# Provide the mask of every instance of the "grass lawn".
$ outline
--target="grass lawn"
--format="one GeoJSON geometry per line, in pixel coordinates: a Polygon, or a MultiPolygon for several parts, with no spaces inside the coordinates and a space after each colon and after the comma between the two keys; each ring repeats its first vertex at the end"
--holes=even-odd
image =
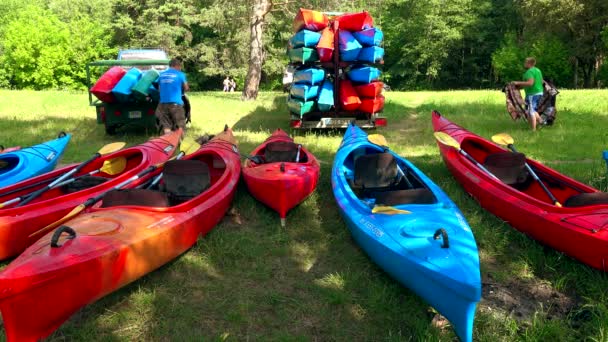
{"type": "MultiPolygon", "coordinates": [[[[319,134],[299,133],[295,141],[305,144],[321,161],[322,175],[316,192],[287,216],[287,229],[281,229],[278,215],[255,201],[241,183],[231,214],[192,249],[170,264],[85,308],[75,315],[52,336],[52,340],[197,340],[362,341],[455,340],[454,332],[422,300],[381,271],[354,243],[335,206],[329,178],[334,152],[342,139],[340,131],[319,134]]],[[[385,113],[389,120],[389,127],[377,131],[385,135],[394,150],[409,158],[445,190],[460,207],[474,230],[480,253],[484,297],[478,308],[474,338],[481,341],[546,340],[577,340],[608,341],[608,277],[531,240],[484,210],[460,188],[442,163],[432,133],[430,111],[436,109],[453,121],[485,137],[500,132],[508,132],[514,137],[519,150],[577,179],[607,192],[606,166],[600,154],[608,145],[608,90],[565,91],[558,98],[558,118],[554,126],[533,134],[523,122],[513,122],[506,113],[503,94],[498,91],[480,91],[388,93],[385,113]]],[[[7,146],[33,144],[52,137],[62,130],[73,133],[73,140],[63,159],[64,163],[82,161],[105,143],[122,140],[137,145],[155,132],[121,133],[114,137],[105,136],[103,127],[96,124],[94,109],[88,107],[85,93],[9,91],[0,90],[0,144],[7,146]]],[[[249,152],[277,127],[288,129],[287,112],[283,94],[264,92],[256,102],[240,102],[239,94],[199,93],[190,95],[193,109],[192,136],[220,131],[226,123],[234,128],[243,153],[249,152]]]]}

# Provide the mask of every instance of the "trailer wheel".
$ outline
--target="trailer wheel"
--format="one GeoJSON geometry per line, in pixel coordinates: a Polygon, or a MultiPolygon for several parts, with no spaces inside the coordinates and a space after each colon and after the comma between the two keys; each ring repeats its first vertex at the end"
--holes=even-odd
{"type": "Polygon", "coordinates": [[[105,126],[105,130],[106,134],[111,135],[115,135],[116,133],[116,128],[118,127],[114,126],[105,126]]]}

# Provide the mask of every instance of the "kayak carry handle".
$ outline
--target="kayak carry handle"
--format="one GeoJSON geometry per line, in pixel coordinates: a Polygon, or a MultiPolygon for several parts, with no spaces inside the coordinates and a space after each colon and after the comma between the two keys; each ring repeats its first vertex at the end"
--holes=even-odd
{"type": "Polygon", "coordinates": [[[67,133],[63,131],[62,131],[58,134],[58,138],[62,138],[68,135],[67,134],[67,133]]]}
{"type": "Polygon", "coordinates": [[[63,233],[68,233],[69,235],[68,239],[74,239],[76,236],[76,232],[71,227],[63,225],[58,228],[53,234],[53,235],[51,239],[51,247],[53,248],[57,248],[63,246],[58,244],[59,239],[63,233]]]}
{"type": "Polygon", "coordinates": [[[443,239],[443,243],[441,247],[442,248],[449,248],[449,240],[447,231],[443,228],[439,228],[434,234],[432,239],[437,240],[441,237],[443,239]]]}

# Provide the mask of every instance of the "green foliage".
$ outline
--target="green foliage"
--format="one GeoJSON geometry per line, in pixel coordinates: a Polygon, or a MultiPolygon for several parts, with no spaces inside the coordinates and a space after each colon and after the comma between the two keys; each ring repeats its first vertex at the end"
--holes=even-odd
{"type": "Polygon", "coordinates": [[[503,83],[516,80],[520,80],[523,72],[523,60],[526,54],[524,50],[518,45],[514,34],[511,33],[506,35],[500,46],[492,55],[492,64],[494,69],[496,80],[503,83]]]}

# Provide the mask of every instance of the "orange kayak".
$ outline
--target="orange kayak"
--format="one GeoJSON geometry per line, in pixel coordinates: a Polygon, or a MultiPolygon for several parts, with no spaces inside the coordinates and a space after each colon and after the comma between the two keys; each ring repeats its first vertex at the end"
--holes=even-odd
{"type": "Polygon", "coordinates": [[[314,31],[320,31],[327,27],[329,22],[328,16],[321,12],[307,9],[303,9],[301,8],[296,16],[294,20],[293,27],[295,33],[303,29],[314,31]]]}
{"type": "MultiPolygon", "coordinates": [[[[229,129],[217,136],[195,153],[185,158],[185,162],[197,161],[197,167],[206,169],[207,188],[192,198],[183,202],[160,207],[124,204],[105,208],[96,207],[43,237],[5,268],[0,275],[0,308],[8,341],[37,341],[49,335],[80,308],[134,281],[179,256],[193,246],[200,234],[205,235],[222,219],[229,207],[234,195],[240,175],[240,160],[233,134],[229,129]]],[[[143,189],[138,191],[148,191],[147,200],[163,192],[143,189]]]]}
{"type": "Polygon", "coordinates": [[[322,32],[321,38],[317,46],[317,51],[319,58],[321,62],[331,62],[332,60],[335,42],[334,43],[335,36],[334,31],[330,27],[326,27],[322,32]]]}

